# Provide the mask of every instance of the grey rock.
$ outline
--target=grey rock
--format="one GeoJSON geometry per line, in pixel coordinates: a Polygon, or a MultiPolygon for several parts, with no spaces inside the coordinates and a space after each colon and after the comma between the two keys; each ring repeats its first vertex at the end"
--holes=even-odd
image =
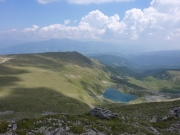
{"type": "Polygon", "coordinates": [[[150,128],[154,133],[159,134],[160,134],[158,130],[151,126],[150,128]]]}
{"type": "Polygon", "coordinates": [[[80,125],[81,125],[81,122],[79,121],[75,124],[80,125]]]}
{"type": "Polygon", "coordinates": [[[168,114],[164,117],[163,116],[163,120],[166,120],[171,117],[176,117],[180,118],[180,107],[175,107],[177,108],[170,109],[168,114]]]}
{"type": "Polygon", "coordinates": [[[90,130],[87,134],[88,135],[97,135],[97,134],[94,130],[90,130]]]}
{"type": "Polygon", "coordinates": [[[58,123],[59,126],[62,126],[62,123],[58,123]]]}
{"type": "Polygon", "coordinates": [[[177,117],[180,118],[180,107],[177,111],[177,117]]]}
{"type": "Polygon", "coordinates": [[[70,129],[67,125],[65,128],[66,131],[69,131],[70,129]]]}
{"type": "Polygon", "coordinates": [[[126,117],[122,116],[122,120],[125,120],[125,118],[126,117]]]}
{"type": "Polygon", "coordinates": [[[17,128],[17,124],[13,124],[13,130],[16,130],[17,128]]]}
{"type": "Polygon", "coordinates": [[[54,135],[54,131],[52,131],[45,134],[46,135],[54,135]]]}
{"type": "Polygon", "coordinates": [[[166,116],[161,119],[164,121],[168,119],[169,118],[166,116]]]}
{"type": "Polygon", "coordinates": [[[109,110],[108,110],[101,108],[96,107],[90,111],[90,114],[93,116],[103,119],[111,119],[117,117],[118,114],[117,113],[113,113],[109,110]]]}
{"type": "Polygon", "coordinates": [[[155,116],[149,121],[153,123],[157,122],[157,117],[155,116]]]}

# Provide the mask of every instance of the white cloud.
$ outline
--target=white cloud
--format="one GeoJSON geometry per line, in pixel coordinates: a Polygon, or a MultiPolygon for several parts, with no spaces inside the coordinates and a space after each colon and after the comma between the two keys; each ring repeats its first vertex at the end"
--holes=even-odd
{"type": "Polygon", "coordinates": [[[175,29],[173,32],[169,33],[167,37],[166,36],[165,40],[173,40],[177,38],[180,39],[180,29],[175,29]]]}
{"type": "Polygon", "coordinates": [[[99,38],[99,36],[104,33],[102,31],[101,29],[92,28],[89,24],[84,22],[80,22],[78,26],[68,26],[60,24],[55,24],[45,27],[43,27],[40,31],[41,36],[45,37],[58,38],[63,38],[80,39],[82,38],[91,39],[99,38]]]}
{"type": "MultiPolygon", "coordinates": [[[[113,16],[109,16],[105,14],[98,10],[91,11],[86,15],[82,17],[80,21],[74,20],[71,24],[71,20],[65,20],[63,24],[53,24],[40,28],[34,24],[32,28],[26,28],[20,31],[16,30],[12,30],[4,32],[0,32],[0,37],[6,33],[6,37],[11,34],[14,36],[19,34],[19,37],[23,37],[24,36],[28,37],[33,36],[39,39],[59,38],[82,39],[88,39],[111,40],[111,41],[115,40],[119,42],[123,41],[132,42],[130,43],[145,41],[143,42],[148,42],[153,41],[154,43],[165,42],[164,40],[169,40],[169,42],[176,41],[180,42],[180,7],[177,1],[172,1],[171,5],[169,0],[153,0],[148,8],[143,9],[139,9],[135,8],[126,11],[124,18],[120,18],[119,14],[114,14],[113,16]],[[18,34],[13,34],[17,32],[18,34]]],[[[86,2],[92,2],[91,0],[87,0],[86,2]]],[[[102,1],[97,1],[98,2],[104,2],[102,1]]]]}
{"type": "Polygon", "coordinates": [[[91,26],[96,28],[100,28],[104,27],[104,24],[105,26],[107,19],[108,21],[108,16],[104,15],[103,13],[98,10],[94,10],[96,11],[89,12],[89,14],[84,17],[82,17],[81,22],[83,22],[87,23],[91,26]]]}
{"type": "Polygon", "coordinates": [[[152,0],[151,4],[152,6],[157,5],[164,5],[162,6],[167,5],[169,6],[172,5],[180,6],[180,1],[178,0],[152,0]]]}
{"type": "Polygon", "coordinates": [[[64,25],[66,25],[70,23],[72,21],[68,20],[64,20],[64,25]]]}
{"type": "Polygon", "coordinates": [[[10,29],[12,30],[2,31],[0,33],[2,34],[7,33],[5,34],[9,33],[11,34],[11,33],[19,31],[16,29],[10,29]]]}
{"type": "Polygon", "coordinates": [[[133,0],[68,0],[69,3],[80,4],[93,4],[91,3],[97,4],[111,2],[126,2],[135,1],[133,0]]]}
{"type": "Polygon", "coordinates": [[[36,25],[33,25],[32,28],[26,28],[23,30],[21,31],[26,34],[30,32],[34,32],[40,27],[36,25]]]}
{"type": "Polygon", "coordinates": [[[59,0],[36,0],[40,3],[43,4],[51,3],[57,1],[61,1],[59,0]]]}
{"type": "Polygon", "coordinates": [[[98,10],[96,10],[91,12],[80,20],[82,21],[80,22],[84,22],[87,23],[92,27],[100,29],[104,29],[105,30],[107,29],[111,31],[119,33],[123,33],[126,27],[126,26],[127,25],[122,22],[120,22],[120,17],[116,14],[113,16],[111,16],[109,17],[104,14],[98,10]]]}

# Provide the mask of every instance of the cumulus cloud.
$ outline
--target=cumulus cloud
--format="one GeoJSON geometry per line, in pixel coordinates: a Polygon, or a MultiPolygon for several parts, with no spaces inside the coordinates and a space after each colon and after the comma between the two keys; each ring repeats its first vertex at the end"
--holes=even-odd
{"type": "Polygon", "coordinates": [[[157,5],[164,5],[162,6],[167,5],[170,6],[168,5],[173,5],[180,6],[180,1],[178,0],[152,0],[151,4],[152,6],[157,5]]]}
{"type": "Polygon", "coordinates": [[[133,0],[68,0],[69,3],[80,4],[91,4],[92,3],[97,4],[111,2],[126,2],[135,1],[133,0]]]}
{"type": "Polygon", "coordinates": [[[51,3],[57,1],[61,1],[59,0],[36,0],[40,3],[43,4],[51,3]]]}
{"type": "Polygon", "coordinates": [[[40,35],[44,37],[59,38],[69,38],[78,39],[82,38],[89,39],[95,39],[99,38],[100,35],[104,33],[102,31],[101,29],[97,29],[92,27],[87,23],[83,22],[80,22],[78,26],[68,26],[60,24],[55,24],[41,28],[40,33],[40,35]]]}
{"type": "Polygon", "coordinates": [[[126,27],[126,26],[127,25],[122,22],[120,22],[120,18],[119,15],[115,14],[116,15],[112,16],[109,17],[98,10],[97,10],[90,12],[90,13],[81,19],[81,22],[87,23],[92,27],[100,29],[108,30],[120,33],[123,33],[126,27]]]}
{"type": "Polygon", "coordinates": [[[36,25],[33,25],[32,28],[26,28],[23,30],[21,31],[26,34],[30,32],[34,32],[40,27],[36,25]]]}
{"type": "MultiPolygon", "coordinates": [[[[134,8],[125,12],[125,16],[121,20],[118,14],[116,14],[112,16],[108,16],[97,10],[92,11],[82,18],[78,26],[70,27],[65,27],[60,29],[73,29],[71,33],[76,33],[76,35],[82,33],[82,28],[93,35],[89,37],[93,37],[102,38],[104,37],[103,35],[113,38],[118,36],[119,37],[123,37],[127,39],[127,37],[132,40],[137,40],[141,38],[141,37],[145,35],[153,37],[157,36],[162,39],[168,35],[169,37],[168,39],[173,38],[175,34],[168,34],[171,33],[171,29],[175,29],[180,28],[180,18],[179,14],[180,12],[179,1],[173,0],[172,1],[168,0],[153,0],[151,3],[149,8],[142,9],[138,9],[134,8]],[[164,5],[169,6],[164,10],[162,10],[162,9],[164,5]],[[97,34],[93,34],[94,31],[97,34]]],[[[103,1],[99,1],[97,0],[96,3],[105,2],[109,2],[112,0],[103,1]]],[[[86,1],[87,3],[91,3],[94,1],[88,0],[90,1],[86,1]]],[[[81,0],[77,1],[81,4],[81,0]]],[[[84,34],[87,35],[89,34],[84,34]]],[[[83,36],[86,37],[88,36],[83,36]]]]}
{"type": "Polygon", "coordinates": [[[169,33],[167,37],[166,36],[165,40],[174,40],[176,38],[180,39],[180,29],[175,29],[173,32],[169,33]]]}
{"type": "MultiPolygon", "coordinates": [[[[82,39],[90,39],[88,40],[94,39],[105,40],[107,39],[120,41],[125,40],[129,42],[131,40],[142,41],[140,40],[152,41],[157,42],[167,40],[171,41],[178,40],[179,42],[180,36],[180,15],[179,17],[180,10],[179,1],[173,0],[152,0],[152,1],[149,7],[144,9],[140,9],[134,8],[126,11],[124,17],[122,18],[117,14],[110,16],[107,15],[98,10],[91,11],[86,15],[81,18],[80,21],[75,20],[75,21],[68,20],[64,20],[64,24],[53,24],[40,28],[36,25],[34,25],[30,28],[26,28],[20,31],[14,29],[14,32],[18,33],[22,36],[29,36],[36,35],[36,37],[45,39],[52,38],[59,38],[82,39]]],[[[4,32],[10,34],[13,30],[4,32]]],[[[3,32],[0,32],[0,36],[2,36],[3,32]]],[[[87,0],[87,2],[92,2],[91,0],[87,0]]],[[[105,2],[109,2],[112,0],[108,0],[105,2]]],[[[99,2],[103,1],[100,0],[99,2]]],[[[81,0],[78,1],[81,2],[81,0]]]]}

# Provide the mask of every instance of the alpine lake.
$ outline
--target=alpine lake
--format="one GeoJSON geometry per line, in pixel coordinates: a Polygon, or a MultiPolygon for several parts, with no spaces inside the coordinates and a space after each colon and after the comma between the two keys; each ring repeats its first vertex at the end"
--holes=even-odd
{"type": "Polygon", "coordinates": [[[108,90],[107,88],[103,94],[104,99],[105,98],[113,101],[116,102],[126,103],[137,98],[136,96],[131,94],[127,94],[120,92],[117,90],[112,88],[108,88],[108,90]]]}

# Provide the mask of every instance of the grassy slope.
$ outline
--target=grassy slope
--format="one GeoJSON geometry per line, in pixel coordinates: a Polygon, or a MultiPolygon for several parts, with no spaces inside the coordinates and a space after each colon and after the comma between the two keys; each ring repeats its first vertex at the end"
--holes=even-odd
{"type": "MultiPolygon", "coordinates": [[[[98,68],[94,68],[103,66],[97,62],[96,64],[87,58],[75,52],[70,53],[51,53],[24,55],[17,55],[7,56],[13,58],[7,62],[0,65],[0,112],[9,111],[14,111],[13,115],[6,116],[10,118],[14,117],[18,118],[38,115],[44,112],[67,113],[74,113],[76,114],[81,113],[87,110],[92,106],[98,104],[99,100],[97,96],[101,95],[106,87],[98,78],[101,76],[102,80],[109,81],[104,72],[98,68]]],[[[1,119],[5,116],[0,115],[1,119]]]]}
{"type": "Polygon", "coordinates": [[[167,70],[165,74],[164,72],[160,77],[161,78],[157,78],[150,76],[142,79],[138,79],[140,80],[130,77],[129,78],[131,83],[135,84],[142,87],[147,88],[145,89],[158,90],[163,92],[174,93],[180,93],[180,71],[176,70],[178,71],[171,70],[167,70]]]}
{"type": "MultiPolygon", "coordinates": [[[[101,77],[105,81],[110,81],[106,73],[99,69],[105,68],[101,64],[87,60],[86,58],[82,62],[81,55],[68,53],[70,58],[63,61],[58,54],[58,58],[56,54],[51,54],[17,55],[7,56],[14,58],[0,65],[0,112],[8,111],[14,111],[14,113],[9,115],[0,115],[0,120],[19,118],[39,116],[42,112],[47,112],[79,114],[86,112],[82,115],[68,116],[61,115],[48,117],[57,117],[65,121],[71,121],[75,123],[80,120],[83,125],[88,125],[90,129],[95,128],[108,134],[117,134],[122,133],[139,134],[143,133],[150,134],[154,134],[149,127],[152,126],[162,133],[163,135],[170,134],[163,130],[165,128],[178,121],[178,119],[171,119],[166,122],[160,120],[162,117],[167,114],[169,109],[176,107],[180,104],[180,101],[153,103],[131,105],[113,104],[103,104],[103,107],[107,108],[119,114],[117,119],[109,120],[100,120],[86,114],[91,106],[97,104],[98,102],[95,97],[101,94],[106,86],[97,78],[101,77]],[[153,116],[157,116],[159,121],[156,123],[150,123],[149,121],[153,116]],[[79,56],[71,62],[71,57],[77,55],[79,56]],[[125,119],[123,120],[122,115],[125,119]]],[[[148,88],[153,86],[159,90],[161,85],[165,85],[169,82],[174,83],[178,83],[177,72],[169,71],[172,76],[171,81],[161,80],[161,84],[159,79],[157,79],[150,77],[143,80],[136,80],[140,87],[142,85],[148,88]],[[173,81],[174,76],[177,79],[173,81]]],[[[18,122],[18,130],[24,131],[26,125],[35,129],[34,124],[38,119],[29,119],[26,124],[23,120],[18,122]]],[[[73,132],[73,128],[69,130],[73,132]]],[[[1,122],[0,127],[3,126],[1,122]]],[[[7,130],[7,124],[5,128],[7,130]]]]}

